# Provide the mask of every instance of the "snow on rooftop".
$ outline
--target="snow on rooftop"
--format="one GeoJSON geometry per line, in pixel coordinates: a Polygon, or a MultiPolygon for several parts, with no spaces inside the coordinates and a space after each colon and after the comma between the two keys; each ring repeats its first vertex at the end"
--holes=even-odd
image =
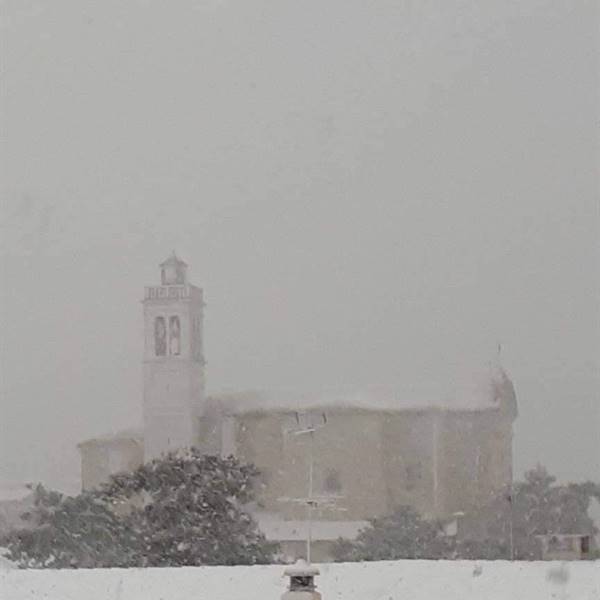
{"type": "Polygon", "coordinates": [[[226,413],[239,414],[254,412],[305,410],[324,408],[356,408],[366,410],[382,410],[393,411],[439,409],[451,411],[475,411],[498,408],[499,400],[497,393],[498,385],[508,380],[504,370],[494,365],[490,365],[485,369],[451,377],[442,382],[408,383],[400,387],[380,386],[371,386],[359,389],[345,387],[315,391],[293,391],[285,390],[240,392],[216,394],[211,397],[213,403],[219,405],[226,413]]]}
{"type": "MultiPolygon", "coordinates": [[[[554,598],[562,600],[598,600],[600,596],[600,563],[591,561],[560,563],[556,562],[458,561],[416,561],[405,561],[320,564],[316,585],[324,600],[548,600],[554,598]]],[[[42,570],[0,569],[0,597],[12,600],[216,600],[279,600],[287,587],[283,564],[248,567],[154,568],[150,569],[42,570]]]]}
{"type": "Polygon", "coordinates": [[[143,430],[131,428],[133,429],[126,429],[111,433],[103,434],[83,441],[78,444],[78,447],[94,444],[116,442],[133,440],[139,443],[143,443],[143,430]]]}

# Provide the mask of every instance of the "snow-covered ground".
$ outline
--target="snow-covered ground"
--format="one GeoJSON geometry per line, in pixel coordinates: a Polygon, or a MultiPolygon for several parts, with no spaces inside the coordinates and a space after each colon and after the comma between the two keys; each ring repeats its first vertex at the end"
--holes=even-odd
{"type": "MultiPolygon", "coordinates": [[[[318,584],[324,600],[600,600],[600,561],[563,563],[533,562],[526,563],[455,561],[397,561],[392,562],[352,563],[322,565],[318,584]]],[[[23,570],[0,568],[0,599],[5,600],[225,600],[278,600],[285,589],[282,566],[258,566],[254,567],[223,567],[109,570],[23,570]]]]}

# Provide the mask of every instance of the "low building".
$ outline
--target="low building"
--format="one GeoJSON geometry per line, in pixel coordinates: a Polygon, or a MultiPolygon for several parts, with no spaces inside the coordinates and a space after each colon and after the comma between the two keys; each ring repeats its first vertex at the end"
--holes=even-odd
{"type": "Polygon", "coordinates": [[[548,534],[536,536],[541,545],[542,557],[545,560],[585,560],[591,558],[592,542],[592,536],[584,534],[548,534]]]}
{"type": "Polygon", "coordinates": [[[33,508],[34,504],[34,493],[31,486],[23,483],[7,482],[0,484],[0,535],[6,533],[11,529],[31,526],[28,522],[22,518],[22,515],[33,508]]]}
{"type": "Polygon", "coordinates": [[[81,456],[81,473],[82,489],[87,490],[96,488],[107,481],[110,476],[119,472],[135,470],[144,461],[143,444],[143,432],[136,430],[124,430],[114,434],[104,435],[81,442],[78,446],[81,456]]]}
{"type": "MultiPolygon", "coordinates": [[[[278,515],[261,512],[257,512],[253,515],[257,521],[259,528],[264,534],[268,541],[277,542],[284,562],[292,562],[296,557],[305,555],[307,542],[309,535],[309,523],[305,520],[285,520],[278,515]]],[[[339,538],[354,539],[362,529],[369,525],[368,521],[315,520],[310,523],[311,534],[311,561],[316,562],[330,562],[334,558],[332,550],[334,544],[339,538]]]]}

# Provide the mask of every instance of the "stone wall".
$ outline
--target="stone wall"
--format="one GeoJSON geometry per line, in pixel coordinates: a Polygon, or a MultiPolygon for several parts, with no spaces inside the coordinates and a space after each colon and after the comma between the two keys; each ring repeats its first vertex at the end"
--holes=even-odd
{"type": "Polygon", "coordinates": [[[512,430],[510,421],[499,411],[488,411],[469,414],[446,414],[440,422],[438,447],[439,465],[439,512],[447,516],[457,512],[467,512],[490,501],[495,494],[512,481],[512,430]]]}
{"type": "Polygon", "coordinates": [[[143,446],[142,441],[131,437],[125,437],[117,439],[106,439],[90,440],[79,445],[81,456],[81,464],[82,490],[88,490],[96,488],[107,481],[112,474],[124,471],[129,472],[135,470],[143,461],[143,446]]]}
{"type": "MultiPolygon", "coordinates": [[[[316,509],[314,518],[329,519],[362,520],[388,513],[402,505],[413,505],[426,517],[447,517],[456,512],[469,510],[488,499],[512,479],[511,424],[498,410],[455,414],[437,410],[396,412],[337,409],[327,411],[327,426],[314,432],[314,495],[335,497],[335,506],[316,509]]],[[[311,436],[288,433],[293,423],[289,414],[271,411],[238,415],[235,419],[235,453],[242,461],[254,463],[261,471],[260,501],[265,510],[281,513],[287,519],[303,518],[305,507],[285,499],[307,497],[311,436]]]]}

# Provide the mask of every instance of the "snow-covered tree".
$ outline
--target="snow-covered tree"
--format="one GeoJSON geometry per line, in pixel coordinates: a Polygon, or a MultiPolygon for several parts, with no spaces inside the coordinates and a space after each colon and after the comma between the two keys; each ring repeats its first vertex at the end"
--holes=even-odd
{"type": "Polygon", "coordinates": [[[35,506],[28,516],[32,528],[13,531],[4,542],[9,551],[7,557],[22,566],[63,568],[70,567],[180,566],[188,565],[253,564],[270,562],[276,549],[258,530],[255,522],[242,508],[253,499],[253,481],[258,473],[253,466],[240,464],[236,459],[202,455],[199,451],[192,449],[173,453],[145,464],[132,472],[115,475],[102,489],[69,497],[37,487],[35,506]]]}
{"type": "Polygon", "coordinates": [[[497,541],[503,549],[503,555],[497,558],[508,558],[510,554],[510,540],[512,535],[513,555],[514,559],[529,560],[540,558],[540,545],[536,536],[548,534],[581,534],[594,535],[597,531],[588,512],[592,498],[600,499],[600,485],[592,482],[561,484],[556,484],[556,478],[548,473],[544,466],[539,465],[525,473],[524,480],[516,482],[510,490],[505,490],[487,507],[483,509],[481,515],[474,515],[474,519],[484,519],[488,539],[497,541]]]}
{"type": "Polygon", "coordinates": [[[457,536],[445,537],[439,524],[424,520],[414,508],[404,507],[387,516],[372,520],[370,526],[361,531],[356,540],[338,540],[334,548],[336,560],[391,560],[403,558],[488,559],[505,559],[532,560],[541,558],[541,546],[536,536],[547,534],[593,534],[597,531],[588,513],[591,498],[600,499],[600,485],[591,482],[559,485],[542,465],[526,473],[523,481],[515,482],[511,489],[504,490],[487,505],[464,516],[457,536]]]}
{"type": "Polygon", "coordinates": [[[255,521],[242,508],[253,499],[253,482],[259,473],[253,466],[240,464],[234,457],[224,458],[204,455],[193,449],[188,451],[172,453],[161,459],[145,464],[132,473],[118,474],[102,491],[102,497],[120,513],[127,528],[140,536],[142,561],[143,566],[258,564],[270,562],[276,549],[258,530],[255,521]]]}
{"type": "Polygon", "coordinates": [[[57,492],[47,490],[39,484],[34,491],[34,508],[21,516],[29,525],[10,532],[0,544],[8,549],[5,557],[22,567],[37,568],[62,568],[125,567],[136,563],[136,550],[139,545],[135,532],[127,530],[127,525],[108,509],[104,502],[95,493],[85,492],[75,497],[69,497],[57,492]]]}

